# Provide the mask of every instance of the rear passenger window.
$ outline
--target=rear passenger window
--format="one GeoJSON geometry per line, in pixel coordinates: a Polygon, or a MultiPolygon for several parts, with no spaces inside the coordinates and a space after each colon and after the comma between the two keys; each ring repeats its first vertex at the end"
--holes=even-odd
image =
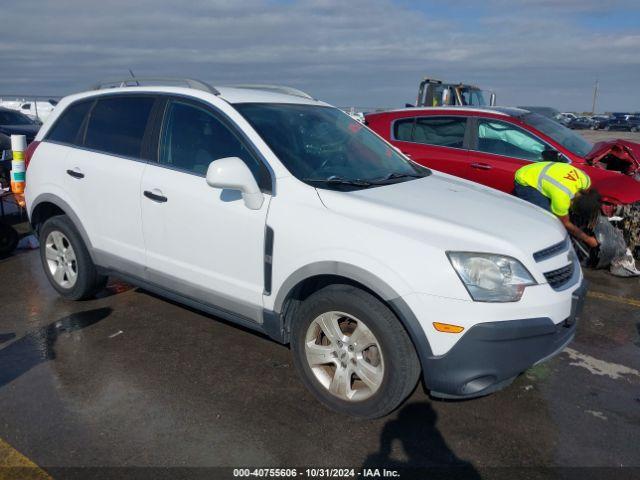
{"type": "Polygon", "coordinates": [[[465,133],[467,120],[463,117],[425,117],[417,119],[413,130],[412,141],[418,143],[440,146],[459,148],[463,147],[465,133]]]}
{"type": "Polygon", "coordinates": [[[91,112],[85,138],[85,147],[116,155],[132,157],[140,157],[143,138],[151,110],[155,99],[151,97],[138,97],[119,96],[100,99],[91,112]]]}
{"type": "Polygon", "coordinates": [[[69,144],[76,144],[79,131],[86,115],[93,101],[84,101],[86,102],[75,103],[69,106],[61,115],[56,122],[47,136],[47,140],[69,144]]]}
{"type": "Polygon", "coordinates": [[[415,118],[408,118],[397,120],[394,124],[394,139],[400,141],[406,141],[410,142],[413,141],[413,129],[415,121],[415,118]]]}
{"type": "Polygon", "coordinates": [[[172,101],[169,105],[165,118],[161,139],[160,156],[160,163],[170,167],[204,176],[211,162],[215,160],[227,157],[239,157],[244,161],[252,172],[259,186],[264,189],[270,189],[270,176],[260,161],[256,159],[239,138],[224,123],[208,110],[189,104],[176,101],[172,101]]]}

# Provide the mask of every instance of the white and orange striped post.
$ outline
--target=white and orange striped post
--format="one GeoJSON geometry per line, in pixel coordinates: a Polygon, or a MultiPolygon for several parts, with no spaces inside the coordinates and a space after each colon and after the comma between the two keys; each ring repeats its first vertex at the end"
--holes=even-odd
{"type": "Polygon", "coordinates": [[[11,190],[20,206],[24,206],[24,194],[26,182],[26,167],[25,162],[26,136],[22,135],[11,135],[11,145],[13,154],[12,158],[11,181],[11,190]]]}

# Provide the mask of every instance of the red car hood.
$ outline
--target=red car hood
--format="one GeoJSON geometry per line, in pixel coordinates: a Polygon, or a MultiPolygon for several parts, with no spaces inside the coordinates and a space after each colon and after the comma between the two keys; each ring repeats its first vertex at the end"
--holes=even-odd
{"type": "Polygon", "coordinates": [[[620,171],[625,174],[633,176],[640,172],[640,145],[639,143],[618,139],[619,140],[603,141],[595,144],[593,149],[585,157],[586,163],[590,165],[611,170],[615,170],[620,171]]]}

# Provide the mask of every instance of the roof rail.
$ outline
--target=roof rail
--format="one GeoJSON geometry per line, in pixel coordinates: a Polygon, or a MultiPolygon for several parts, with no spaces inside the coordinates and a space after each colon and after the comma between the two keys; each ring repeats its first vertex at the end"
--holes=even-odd
{"type": "Polygon", "coordinates": [[[215,95],[219,95],[219,91],[207,83],[202,81],[189,78],[169,77],[128,77],[123,79],[102,81],[92,86],[91,90],[98,90],[108,88],[139,86],[143,83],[159,85],[174,84],[183,84],[190,88],[199,90],[214,94],[215,95]]]}
{"type": "Polygon", "coordinates": [[[259,84],[238,84],[234,85],[229,85],[229,87],[256,90],[260,90],[284,94],[306,98],[311,100],[315,100],[315,98],[303,91],[292,87],[279,85],[259,84]]]}

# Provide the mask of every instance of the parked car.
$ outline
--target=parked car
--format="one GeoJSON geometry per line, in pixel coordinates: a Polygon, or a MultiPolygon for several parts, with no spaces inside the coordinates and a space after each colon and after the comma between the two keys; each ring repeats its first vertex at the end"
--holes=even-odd
{"type": "Polygon", "coordinates": [[[592,122],[590,127],[592,130],[596,130],[603,129],[608,123],[610,119],[610,117],[606,115],[595,115],[591,117],[592,122]]]}
{"type": "Polygon", "coordinates": [[[640,130],[640,116],[627,115],[629,116],[615,116],[611,117],[607,123],[602,127],[605,130],[628,131],[636,132],[640,130]]]}
{"type": "Polygon", "coordinates": [[[10,109],[0,107],[0,159],[7,160],[11,147],[11,142],[10,137],[14,134],[26,136],[27,143],[33,141],[41,125],[20,112],[10,109]]]}
{"type": "Polygon", "coordinates": [[[433,395],[448,398],[471,398],[501,389],[528,367],[561,351],[574,335],[577,316],[584,296],[583,275],[563,226],[544,211],[500,192],[418,166],[346,113],[299,92],[211,86],[189,80],[191,87],[145,86],[143,79],[136,78],[137,86],[94,90],[64,98],[28,149],[26,200],[30,221],[39,234],[44,271],[54,289],[67,299],[88,298],[105,284],[106,275],[115,274],[146,289],[262,333],[289,346],[302,381],[319,400],[333,410],[361,417],[377,417],[392,411],[413,391],[420,375],[433,395]]]}
{"type": "Polygon", "coordinates": [[[556,109],[551,107],[537,106],[518,106],[517,108],[526,110],[537,113],[550,119],[559,121],[559,119],[563,114],[556,109]]]}
{"type": "MultiPolygon", "coordinates": [[[[515,171],[525,164],[546,159],[573,163],[588,174],[603,197],[603,212],[609,216],[629,216],[628,207],[635,205],[634,209],[640,209],[640,143],[618,140],[593,144],[580,135],[545,117],[525,110],[512,108],[442,108],[408,109],[369,114],[364,118],[367,125],[419,164],[509,193],[513,192],[515,171]]],[[[636,238],[640,223],[636,219],[623,228],[627,239],[636,238]]],[[[631,244],[632,249],[639,245],[631,244]]]]}
{"type": "Polygon", "coordinates": [[[9,102],[3,106],[17,110],[26,115],[30,118],[40,123],[46,120],[54,109],[58,102],[56,99],[49,99],[47,100],[34,100],[13,102],[9,102]]]}
{"type": "Polygon", "coordinates": [[[585,116],[580,116],[582,117],[577,117],[569,120],[566,126],[571,129],[588,129],[592,126],[592,122],[590,118],[585,116]]]}

